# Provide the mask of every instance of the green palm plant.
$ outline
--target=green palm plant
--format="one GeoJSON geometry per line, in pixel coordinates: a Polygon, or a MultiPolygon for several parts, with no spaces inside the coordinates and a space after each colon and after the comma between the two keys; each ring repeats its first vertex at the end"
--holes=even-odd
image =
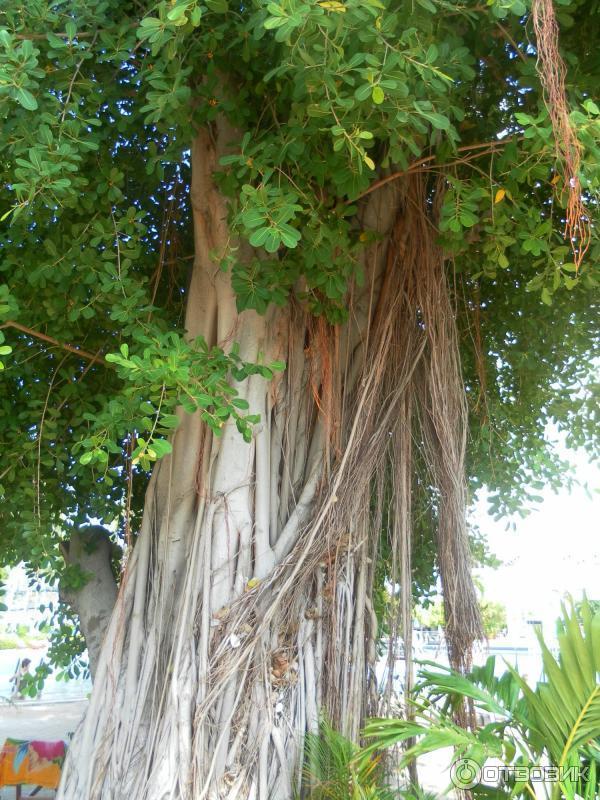
{"type": "Polygon", "coordinates": [[[380,763],[380,756],[370,753],[363,753],[357,745],[334,729],[326,720],[321,719],[318,733],[308,733],[305,740],[304,783],[308,788],[308,797],[312,800],[394,800],[397,796],[393,791],[385,786],[384,772],[380,763]]]}
{"type": "MultiPolygon", "coordinates": [[[[538,734],[537,748],[544,747],[553,763],[562,770],[579,767],[582,761],[589,762],[594,771],[600,749],[600,613],[593,614],[589,602],[583,601],[580,610],[580,622],[572,602],[570,614],[563,606],[563,618],[558,624],[559,659],[556,661],[544,641],[540,631],[536,631],[540,645],[547,680],[538,684],[535,691],[513,670],[514,676],[522,690],[531,721],[531,729],[538,734]]],[[[561,782],[566,797],[570,800],[575,797],[576,783],[568,778],[561,782]]],[[[553,797],[560,797],[557,787],[553,797]]]]}
{"type": "Polygon", "coordinates": [[[420,671],[421,680],[415,690],[415,720],[373,719],[367,725],[363,734],[370,742],[364,753],[371,754],[414,736],[417,742],[404,753],[402,765],[421,754],[449,746],[454,748],[455,758],[468,759],[482,767],[489,758],[499,759],[508,769],[504,772],[512,777],[499,787],[474,786],[471,790],[474,796],[494,798],[509,797],[537,798],[542,791],[552,800],[597,800],[600,787],[600,612],[594,612],[585,598],[576,608],[571,600],[569,610],[563,605],[561,618],[558,623],[558,658],[554,657],[544,640],[541,631],[536,631],[541,649],[545,676],[533,689],[512,666],[501,678],[496,678],[494,657],[465,677],[440,667],[420,671]],[[467,700],[475,710],[490,713],[494,721],[468,731],[453,723],[453,711],[467,700]],[[542,773],[552,779],[532,782],[526,770],[516,771],[514,767],[529,768],[552,767],[542,773]]]}

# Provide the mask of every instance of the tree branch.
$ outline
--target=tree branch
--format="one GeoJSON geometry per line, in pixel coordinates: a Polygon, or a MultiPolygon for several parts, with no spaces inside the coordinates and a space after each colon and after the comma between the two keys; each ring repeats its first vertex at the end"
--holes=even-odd
{"type": "MultiPolygon", "coordinates": [[[[49,31],[45,33],[13,33],[9,32],[14,39],[21,41],[26,40],[47,40],[48,32],[59,38],[65,38],[71,40],[69,34],[65,31],[61,31],[57,32],[53,31],[49,31]]],[[[74,38],[77,39],[83,39],[93,37],[97,37],[100,33],[107,32],[114,32],[115,28],[104,28],[93,31],[85,31],[77,32],[74,38]]],[[[138,21],[130,23],[128,27],[131,28],[138,27],[138,21]]]]}
{"type": "Polygon", "coordinates": [[[517,56],[526,64],[528,63],[527,57],[520,48],[519,46],[508,30],[497,20],[496,24],[498,28],[501,32],[504,37],[513,48],[517,56]]]}
{"type": "Polygon", "coordinates": [[[59,347],[75,354],[94,363],[95,361],[108,367],[108,362],[101,356],[99,351],[94,354],[90,352],[60,341],[52,337],[38,331],[31,329],[12,320],[8,320],[7,322],[0,326],[0,328],[13,328],[31,336],[59,347]]]}
{"type": "Polygon", "coordinates": [[[363,192],[347,204],[353,203],[385,185],[393,181],[412,173],[424,171],[438,167],[445,167],[467,162],[471,158],[480,157],[489,153],[495,152],[496,147],[501,147],[515,138],[511,136],[500,140],[480,143],[471,145],[467,145],[457,148],[457,152],[463,152],[467,154],[463,157],[450,162],[441,164],[431,165],[436,158],[436,154],[424,157],[410,164],[407,169],[393,173],[375,181],[363,192]],[[471,151],[477,151],[471,156],[467,155],[471,151]]]}

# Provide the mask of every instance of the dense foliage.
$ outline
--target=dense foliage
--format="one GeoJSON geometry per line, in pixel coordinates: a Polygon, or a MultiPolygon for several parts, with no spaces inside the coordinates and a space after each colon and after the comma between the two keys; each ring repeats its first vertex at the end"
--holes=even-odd
{"type": "MultiPolygon", "coordinates": [[[[590,369],[596,330],[592,297],[600,247],[596,234],[582,266],[576,270],[577,245],[563,240],[567,194],[538,75],[528,0],[491,0],[486,4],[448,0],[257,0],[237,5],[231,0],[175,0],[156,2],[2,0],[0,7],[0,211],[3,227],[0,240],[0,355],[4,363],[0,401],[2,562],[24,561],[51,576],[62,564],[56,543],[72,526],[98,517],[125,536],[135,530],[150,464],[169,451],[168,433],[177,425],[176,406],[199,411],[216,433],[225,419],[235,418],[242,436],[249,436],[253,423],[230,383],[258,370],[267,378],[284,364],[245,364],[236,355],[183,339],[183,310],[193,251],[189,221],[189,146],[195,130],[226,114],[232,125],[231,154],[224,158],[218,184],[228,198],[231,231],[270,255],[260,260],[238,262],[236,242],[214,256],[215,266],[230,271],[239,307],[264,311],[269,303],[298,303],[335,326],[346,318],[350,287],[363,279],[355,256],[375,235],[357,225],[356,204],[383,181],[420,171],[444,182],[440,232],[453,278],[472,421],[468,465],[473,488],[488,486],[496,513],[519,508],[547,481],[557,486],[570,478],[543,438],[549,422],[567,433],[570,444],[596,447],[590,369]]],[[[571,120],[584,150],[580,180],[590,216],[595,211],[600,180],[600,110],[590,94],[600,79],[598,0],[562,0],[556,7],[567,65],[571,120]]],[[[418,561],[432,575],[432,555],[418,561]]],[[[423,553],[434,552],[425,529],[423,553]]],[[[416,578],[427,590],[427,574],[416,578]]]]}

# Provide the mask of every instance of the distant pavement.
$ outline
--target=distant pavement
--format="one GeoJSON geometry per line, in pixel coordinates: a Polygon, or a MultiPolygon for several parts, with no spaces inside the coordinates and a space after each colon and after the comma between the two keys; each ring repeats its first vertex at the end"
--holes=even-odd
{"type": "Polygon", "coordinates": [[[37,703],[18,701],[7,703],[3,699],[0,703],[0,746],[7,737],[14,738],[48,740],[68,740],[68,734],[74,732],[87,707],[88,700],[71,701],[64,703],[37,703]]]}

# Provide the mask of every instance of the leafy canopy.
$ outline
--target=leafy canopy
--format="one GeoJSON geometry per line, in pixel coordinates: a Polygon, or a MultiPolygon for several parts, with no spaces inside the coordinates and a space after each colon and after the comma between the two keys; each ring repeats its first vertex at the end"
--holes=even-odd
{"type": "MultiPolygon", "coordinates": [[[[563,466],[543,442],[548,422],[568,431],[573,444],[593,446],[589,376],[596,327],[591,299],[600,247],[595,230],[585,264],[576,272],[571,244],[563,239],[566,192],[539,81],[528,0],[310,0],[248,0],[171,0],[160,3],[68,0],[6,0],[0,4],[0,213],[3,217],[0,244],[0,355],[4,364],[0,402],[3,561],[21,560],[52,575],[60,562],[56,542],[64,529],[94,517],[123,526],[126,507],[139,514],[150,463],[169,451],[168,433],[178,424],[176,409],[199,410],[215,432],[231,417],[247,439],[254,423],[231,383],[256,371],[268,379],[282,364],[244,364],[237,354],[183,339],[183,309],[193,254],[188,200],[189,146],[196,130],[226,115],[236,133],[216,179],[229,204],[230,246],[213,259],[230,274],[240,310],[295,301],[335,325],[345,320],[349,285],[362,280],[358,254],[376,235],[358,224],[357,206],[386,179],[421,171],[435,178],[444,177],[440,233],[453,272],[472,425],[469,466],[473,487],[488,485],[497,513],[520,507],[533,481],[561,483],[563,466]],[[238,258],[239,238],[260,249],[250,261],[238,258]]],[[[600,176],[600,110],[590,93],[600,78],[598,1],[562,0],[556,5],[574,125],[584,152],[580,178],[589,214],[595,213],[600,176]]]]}

